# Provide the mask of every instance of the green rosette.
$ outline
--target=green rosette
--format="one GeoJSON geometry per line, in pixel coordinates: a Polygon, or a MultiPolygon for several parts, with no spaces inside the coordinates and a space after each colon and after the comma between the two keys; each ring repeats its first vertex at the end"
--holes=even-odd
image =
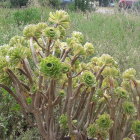
{"type": "Polygon", "coordinates": [[[136,70],[132,68],[127,69],[126,71],[124,71],[122,75],[123,79],[127,80],[131,80],[135,79],[136,74],[136,70]]]}
{"type": "Polygon", "coordinates": [[[49,38],[52,39],[58,39],[60,36],[60,31],[57,29],[53,27],[47,27],[44,31],[44,35],[49,38]]]}
{"type": "Polygon", "coordinates": [[[121,87],[117,87],[115,90],[115,93],[117,97],[123,99],[127,99],[128,97],[128,93],[125,89],[121,87]]]}
{"type": "Polygon", "coordinates": [[[94,124],[90,124],[88,128],[87,129],[87,133],[89,137],[94,138],[96,136],[97,132],[97,126],[94,124]]]}
{"type": "Polygon", "coordinates": [[[107,113],[100,115],[98,119],[97,118],[96,123],[99,129],[102,130],[109,130],[112,126],[113,122],[110,118],[109,114],[105,114],[107,113]]]}
{"type": "Polygon", "coordinates": [[[58,10],[55,12],[50,12],[49,17],[49,21],[52,23],[58,25],[56,26],[61,26],[66,29],[67,28],[69,27],[70,22],[70,18],[68,14],[68,13],[63,10],[58,10]]]}
{"type": "Polygon", "coordinates": [[[60,59],[57,58],[53,56],[50,56],[46,58],[44,60],[43,58],[40,64],[40,70],[44,75],[49,77],[50,78],[57,78],[61,76],[62,72],[62,64],[60,60],[60,59]]]}
{"type": "Polygon", "coordinates": [[[128,115],[134,115],[135,113],[135,107],[133,103],[131,102],[125,101],[127,102],[124,102],[122,106],[123,106],[123,108],[124,112],[128,115]]]}
{"type": "Polygon", "coordinates": [[[59,122],[61,130],[62,129],[67,129],[68,127],[68,119],[66,115],[64,114],[62,114],[59,118],[59,122]]]}
{"type": "Polygon", "coordinates": [[[82,74],[82,79],[85,84],[90,87],[94,86],[96,83],[96,77],[94,76],[95,75],[90,72],[87,71],[82,74]]]}
{"type": "Polygon", "coordinates": [[[137,120],[133,122],[132,126],[132,130],[136,135],[140,137],[140,121],[138,120],[137,120]]]}

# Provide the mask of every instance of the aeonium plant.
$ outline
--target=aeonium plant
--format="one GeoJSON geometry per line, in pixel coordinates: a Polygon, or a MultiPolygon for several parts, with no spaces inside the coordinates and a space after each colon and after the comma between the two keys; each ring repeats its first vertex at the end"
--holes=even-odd
{"type": "Polygon", "coordinates": [[[48,22],[29,25],[24,28],[23,32],[23,36],[14,36],[9,43],[0,47],[0,87],[7,91],[10,95],[14,97],[17,102],[20,106],[21,110],[29,124],[33,127],[37,127],[43,139],[48,140],[62,140],[68,138],[72,140],[85,140],[89,139],[96,140],[139,140],[140,134],[140,82],[136,78],[136,71],[131,68],[127,70],[122,74],[121,73],[118,65],[114,58],[107,54],[104,54],[99,57],[93,57],[95,49],[92,43],[85,41],[84,35],[80,32],[73,31],[71,36],[67,37],[66,32],[70,23],[69,15],[64,11],[60,10],[55,12],[51,12],[49,17],[48,22]]]}

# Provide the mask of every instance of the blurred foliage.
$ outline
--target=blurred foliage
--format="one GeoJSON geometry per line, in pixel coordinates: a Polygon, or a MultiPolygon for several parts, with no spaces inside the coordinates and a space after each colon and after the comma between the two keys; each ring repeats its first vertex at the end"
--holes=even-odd
{"type": "Polygon", "coordinates": [[[22,132],[27,130],[28,126],[28,124],[27,124],[25,119],[22,114],[21,111],[20,107],[10,95],[4,90],[0,90],[0,139],[4,140],[4,139],[8,138],[10,139],[14,139],[19,136],[22,132]]]}
{"type": "Polygon", "coordinates": [[[26,6],[26,5],[28,1],[29,0],[10,0],[12,8],[13,7],[19,7],[26,6]]]}
{"type": "Polygon", "coordinates": [[[40,21],[41,19],[41,13],[38,9],[34,8],[29,8],[27,9],[19,10],[13,13],[14,18],[15,22],[18,26],[23,24],[24,25],[30,23],[35,23],[40,21]]]}

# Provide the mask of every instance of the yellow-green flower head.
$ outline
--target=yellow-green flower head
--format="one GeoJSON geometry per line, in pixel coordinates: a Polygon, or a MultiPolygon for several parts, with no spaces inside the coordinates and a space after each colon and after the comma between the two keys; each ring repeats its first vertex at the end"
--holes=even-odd
{"type": "Polygon", "coordinates": [[[51,39],[58,39],[60,36],[60,31],[57,29],[53,27],[47,27],[44,31],[44,35],[51,39]]]}
{"type": "Polygon", "coordinates": [[[130,90],[131,90],[130,82],[126,80],[122,80],[124,81],[121,83],[121,86],[125,89],[129,91],[130,90]]]}
{"type": "Polygon", "coordinates": [[[61,130],[62,129],[67,129],[68,127],[68,119],[66,115],[64,114],[62,114],[59,118],[59,122],[61,130]]]}
{"type": "Polygon", "coordinates": [[[58,10],[55,12],[50,12],[49,16],[49,20],[50,22],[59,26],[61,26],[65,28],[68,28],[70,23],[70,18],[67,12],[66,12],[62,10],[58,10]]]}
{"type": "Polygon", "coordinates": [[[94,138],[97,134],[97,126],[94,124],[90,124],[88,128],[87,129],[87,133],[89,137],[94,138]]]}
{"type": "Polygon", "coordinates": [[[124,112],[128,115],[134,115],[135,113],[135,107],[133,103],[131,102],[125,101],[122,106],[123,106],[123,108],[124,112]]]}
{"type": "Polygon", "coordinates": [[[106,77],[115,77],[119,76],[119,70],[117,68],[113,67],[105,67],[105,68],[102,73],[103,76],[106,77]]]}
{"type": "Polygon", "coordinates": [[[85,51],[83,46],[81,44],[77,43],[75,43],[73,49],[74,56],[75,55],[79,55],[77,54],[81,55],[84,55],[85,51]]]}
{"type": "Polygon", "coordinates": [[[94,66],[93,69],[94,72],[97,73],[98,73],[101,68],[100,66],[94,66]]]}
{"type": "Polygon", "coordinates": [[[114,65],[115,61],[114,60],[112,56],[111,58],[111,56],[107,54],[103,54],[100,58],[103,63],[103,64],[107,65],[111,66],[109,65],[114,65]]]}
{"type": "Polygon", "coordinates": [[[140,137],[140,121],[138,120],[137,120],[133,122],[132,126],[132,130],[136,135],[140,137]]]}
{"type": "Polygon", "coordinates": [[[96,77],[94,76],[95,75],[90,72],[86,71],[82,73],[82,79],[85,84],[90,87],[94,86],[96,83],[96,77]]]}
{"type": "Polygon", "coordinates": [[[123,75],[122,75],[125,80],[131,80],[135,79],[136,74],[136,70],[132,68],[130,68],[123,72],[123,75]]]}
{"type": "Polygon", "coordinates": [[[66,43],[67,41],[68,47],[73,49],[73,48],[76,46],[74,45],[79,43],[77,39],[75,38],[67,38],[66,43]]]}
{"type": "Polygon", "coordinates": [[[133,140],[127,137],[122,140],[133,140]]]}
{"type": "Polygon", "coordinates": [[[64,97],[65,95],[65,91],[64,90],[60,90],[59,92],[59,96],[64,97]]]}
{"type": "Polygon", "coordinates": [[[104,88],[112,86],[112,81],[114,85],[114,87],[118,87],[118,81],[115,79],[111,79],[111,80],[110,82],[110,77],[105,77],[107,78],[104,78],[102,85],[103,89],[104,88]]]}
{"type": "Polygon", "coordinates": [[[0,71],[1,75],[3,71],[8,65],[8,61],[6,60],[6,56],[0,56],[0,71]]]}
{"type": "Polygon", "coordinates": [[[113,122],[110,118],[109,114],[105,114],[107,113],[100,115],[98,119],[97,118],[96,123],[100,130],[109,130],[112,126],[113,122]]]}
{"type": "Polygon", "coordinates": [[[19,44],[19,45],[15,47],[11,47],[9,50],[7,55],[10,56],[10,61],[15,64],[16,64],[23,59],[29,56],[30,56],[30,50],[28,48],[24,47],[23,46],[19,44]]]}
{"type": "Polygon", "coordinates": [[[65,42],[61,42],[59,46],[60,47],[62,47],[59,49],[64,49],[68,48],[68,44],[65,42]]]}
{"type": "Polygon", "coordinates": [[[0,83],[1,83],[7,84],[8,82],[8,85],[10,80],[9,77],[5,71],[6,68],[9,67],[9,62],[7,61],[5,56],[0,56],[0,83]]]}
{"type": "Polygon", "coordinates": [[[88,42],[84,45],[84,48],[87,56],[88,54],[89,56],[94,54],[95,50],[93,44],[88,42]]]}
{"type": "Polygon", "coordinates": [[[43,32],[43,30],[47,28],[49,26],[45,23],[41,22],[42,23],[38,23],[35,27],[34,37],[39,38],[40,38],[43,32]]]}
{"type": "Polygon", "coordinates": [[[99,61],[100,61],[99,57],[93,57],[91,60],[91,61],[94,65],[98,65],[99,61]]]}
{"type": "Polygon", "coordinates": [[[115,90],[116,95],[120,98],[125,99],[127,99],[128,95],[128,93],[125,89],[121,87],[117,87],[115,90]]]}
{"type": "Polygon", "coordinates": [[[6,56],[8,51],[9,51],[10,47],[10,46],[6,44],[7,45],[0,46],[0,56],[6,56]]]}
{"type": "Polygon", "coordinates": [[[26,46],[27,48],[27,42],[24,37],[20,36],[15,36],[11,38],[9,44],[9,45],[13,47],[19,45],[19,44],[23,46],[26,46]]]}
{"type": "Polygon", "coordinates": [[[63,39],[66,35],[66,29],[61,26],[58,26],[57,28],[60,32],[60,39],[63,39]]]}
{"type": "Polygon", "coordinates": [[[77,31],[73,31],[72,36],[74,38],[75,38],[80,42],[78,43],[83,43],[84,41],[84,37],[82,33],[77,31]]]}
{"type": "Polygon", "coordinates": [[[62,63],[62,72],[65,73],[69,72],[71,68],[71,66],[67,63],[62,63]]]}
{"type": "Polygon", "coordinates": [[[53,56],[49,56],[49,57],[42,59],[40,65],[40,70],[44,75],[49,77],[50,78],[58,78],[62,73],[62,64],[60,60],[60,59],[57,58],[53,56]]]}
{"type": "Polygon", "coordinates": [[[87,69],[87,64],[82,62],[82,63],[79,64],[80,69],[83,70],[87,69]]]}
{"type": "Polygon", "coordinates": [[[26,26],[23,31],[23,35],[27,38],[30,39],[30,38],[35,36],[36,26],[37,25],[32,24],[27,26],[26,26]]]}
{"type": "Polygon", "coordinates": [[[39,30],[40,28],[40,31],[42,31],[47,27],[48,27],[47,23],[43,22],[41,22],[36,25],[39,30]]]}

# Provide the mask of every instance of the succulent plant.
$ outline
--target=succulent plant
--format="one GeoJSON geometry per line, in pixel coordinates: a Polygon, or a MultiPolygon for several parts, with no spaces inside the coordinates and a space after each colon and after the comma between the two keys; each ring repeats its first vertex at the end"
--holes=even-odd
{"type": "Polygon", "coordinates": [[[27,119],[33,126],[37,126],[43,139],[48,140],[61,140],[68,136],[72,139],[83,140],[82,137],[87,138],[88,136],[92,138],[104,140],[108,139],[111,140],[129,139],[129,135],[128,132],[133,131],[135,135],[140,136],[140,124],[139,119],[132,124],[132,131],[129,126],[130,126],[132,121],[140,118],[139,102],[140,100],[140,82],[136,78],[136,71],[132,68],[128,69],[122,74],[117,63],[113,57],[107,54],[96,57],[97,56],[92,57],[95,51],[93,44],[85,41],[84,35],[78,31],[73,31],[72,34],[67,37],[66,33],[70,23],[70,19],[68,13],[62,10],[58,10],[58,11],[50,13],[49,22],[43,22],[26,26],[23,31],[23,36],[14,36],[7,45],[0,46],[0,88],[2,88],[12,95],[21,107],[27,119]]]}
{"type": "Polygon", "coordinates": [[[75,31],[72,33],[72,37],[78,40],[79,43],[83,43],[84,41],[84,37],[82,33],[80,32],[75,31]]]}
{"type": "Polygon", "coordinates": [[[54,24],[57,25],[61,26],[65,28],[68,28],[70,23],[70,18],[67,12],[66,12],[62,10],[58,10],[55,12],[50,12],[49,17],[49,21],[54,24]]]}
{"type": "Polygon", "coordinates": [[[40,66],[40,70],[44,75],[49,77],[52,78],[58,78],[62,73],[62,64],[59,59],[53,56],[50,56],[46,58],[41,60],[40,66]]]}
{"type": "Polygon", "coordinates": [[[133,80],[135,78],[136,74],[136,70],[132,68],[127,69],[125,72],[124,72],[122,76],[123,76],[124,79],[129,80],[133,80]]]}
{"type": "Polygon", "coordinates": [[[97,126],[94,124],[90,124],[88,128],[87,129],[87,133],[89,137],[94,138],[97,134],[97,126]]]}
{"type": "Polygon", "coordinates": [[[140,136],[140,121],[138,120],[137,120],[133,122],[132,127],[132,131],[138,136],[140,136]]]}
{"type": "Polygon", "coordinates": [[[32,25],[28,25],[24,28],[23,33],[24,37],[26,37],[27,39],[31,39],[30,38],[35,36],[35,33],[36,27],[33,23],[32,25]]]}
{"type": "Polygon", "coordinates": [[[68,127],[68,119],[66,115],[64,114],[62,114],[59,119],[59,122],[61,129],[67,129],[68,127]]]}
{"type": "Polygon", "coordinates": [[[86,72],[86,70],[82,75],[82,79],[84,83],[88,86],[90,86],[90,87],[95,85],[96,83],[96,79],[94,75],[90,72],[86,72]]]}
{"type": "Polygon", "coordinates": [[[123,104],[123,108],[124,112],[128,115],[134,115],[135,113],[135,107],[133,103],[131,102],[125,101],[123,104]]]}
{"type": "Polygon", "coordinates": [[[48,27],[44,29],[44,35],[50,39],[56,39],[60,37],[60,31],[57,29],[53,27],[48,27]]]}
{"type": "Polygon", "coordinates": [[[128,93],[125,89],[121,87],[117,87],[115,90],[115,92],[118,97],[119,98],[123,99],[127,99],[128,97],[128,93]]]}
{"type": "Polygon", "coordinates": [[[104,114],[100,115],[96,121],[96,123],[99,129],[104,130],[109,130],[111,127],[113,123],[113,122],[110,118],[109,114],[104,114]]]}
{"type": "Polygon", "coordinates": [[[88,55],[93,55],[95,51],[94,47],[92,43],[86,42],[84,46],[84,48],[87,56],[88,55]]]}

